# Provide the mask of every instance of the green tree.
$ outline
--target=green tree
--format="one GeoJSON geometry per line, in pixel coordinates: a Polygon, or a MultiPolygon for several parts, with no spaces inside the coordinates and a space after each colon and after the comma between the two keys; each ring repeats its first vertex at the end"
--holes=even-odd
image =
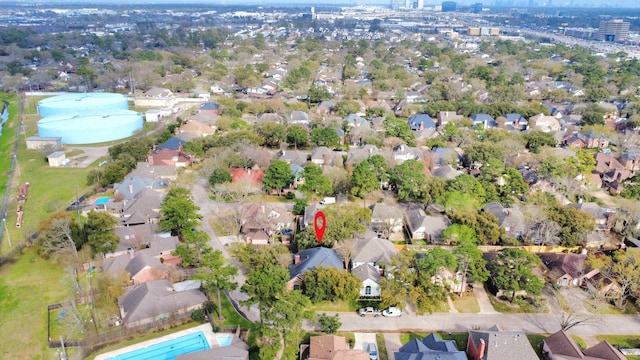
{"type": "Polygon", "coordinates": [[[197,212],[200,208],[196,206],[188,189],[180,187],[174,187],[168,191],[163,200],[160,211],[161,217],[158,226],[158,230],[169,230],[175,235],[182,237],[184,231],[190,231],[194,228],[199,225],[202,218],[197,212]]]}
{"type": "Polygon", "coordinates": [[[224,168],[215,168],[209,178],[209,184],[212,186],[219,184],[232,182],[232,177],[228,169],[224,168]]]}
{"type": "Polygon", "coordinates": [[[579,175],[586,177],[590,175],[595,168],[596,161],[594,156],[589,152],[585,150],[580,150],[576,152],[576,157],[571,157],[567,159],[567,164],[573,177],[577,177],[579,175]]]}
{"type": "Polygon", "coordinates": [[[526,133],[523,137],[526,142],[526,147],[533,153],[537,154],[542,146],[546,146],[553,147],[556,145],[556,141],[552,134],[537,130],[526,133]]]}
{"type": "Polygon", "coordinates": [[[295,148],[303,147],[307,144],[308,140],[308,135],[307,130],[303,127],[299,125],[294,125],[287,128],[286,135],[286,140],[289,144],[293,144],[295,148]]]}
{"type": "Polygon", "coordinates": [[[364,160],[357,165],[354,169],[350,179],[351,185],[351,193],[356,196],[361,198],[372,191],[380,188],[380,181],[378,180],[374,166],[368,160],[364,160]]]}
{"type": "Polygon", "coordinates": [[[312,85],[309,89],[308,95],[309,99],[310,102],[314,103],[318,103],[325,100],[331,100],[333,97],[326,87],[322,86],[317,86],[313,83],[312,85]]]}
{"type": "Polygon", "coordinates": [[[472,163],[487,164],[492,159],[496,159],[502,162],[504,157],[504,152],[502,148],[497,145],[490,143],[475,143],[470,145],[465,148],[464,157],[466,164],[474,164],[472,163]]]}
{"type": "Polygon", "coordinates": [[[259,135],[263,137],[266,145],[271,147],[275,147],[279,146],[280,142],[286,140],[287,130],[286,126],[283,124],[279,124],[271,122],[266,122],[257,126],[256,131],[259,135]]]}
{"type": "Polygon", "coordinates": [[[335,334],[342,325],[338,313],[333,316],[329,316],[324,313],[317,316],[317,320],[320,330],[325,333],[330,334],[335,334]]]}
{"type": "Polygon", "coordinates": [[[306,198],[297,198],[293,208],[293,213],[296,215],[304,215],[305,208],[310,205],[309,204],[306,198]]]}
{"type": "Polygon", "coordinates": [[[604,117],[606,113],[606,110],[600,106],[596,104],[588,104],[583,110],[582,108],[580,112],[582,116],[582,120],[583,124],[588,125],[605,125],[604,117]]]}
{"type": "Polygon", "coordinates": [[[590,215],[573,207],[567,206],[555,206],[548,209],[547,212],[549,218],[554,220],[561,228],[561,245],[571,247],[581,243],[581,237],[594,230],[595,226],[595,219],[590,215]]]}
{"type": "Polygon", "coordinates": [[[216,291],[217,295],[217,300],[218,318],[222,320],[221,290],[226,291],[235,290],[238,284],[234,282],[234,278],[238,273],[238,269],[232,265],[228,264],[225,264],[224,256],[220,250],[213,250],[205,253],[202,257],[202,266],[199,268],[198,273],[194,278],[202,281],[202,286],[208,293],[216,291]]]}
{"type": "Polygon", "coordinates": [[[341,141],[340,137],[337,133],[335,129],[328,127],[317,127],[312,130],[310,135],[311,143],[316,146],[325,146],[333,149],[339,146],[341,141]]]}
{"type": "Polygon", "coordinates": [[[474,229],[466,225],[458,224],[452,224],[443,231],[442,236],[445,241],[450,244],[454,245],[458,245],[464,242],[464,243],[469,242],[473,243],[477,243],[477,238],[476,233],[474,229]]]}
{"type": "Polygon", "coordinates": [[[87,238],[87,243],[90,244],[92,256],[99,254],[105,254],[114,251],[118,245],[119,239],[114,230],[117,224],[117,220],[112,216],[105,212],[100,212],[92,211],[88,213],[87,220],[83,228],[87,238]]]}
{"type": "Polygon", "coordinates": [[[463,272],[463,284],[466,283],[476,282],[482,284],[488,279],[489,273],[486,269],[486,262],[482,256],[482,251],[477,246],[477,240],[473,237],[464,237],[459,240],[457,247],[454,249],[453,254],[456,257],[458,265],[458,269],[463,272]]]}
{"type": "Polygon", "coordinates": [[[303,176],[305,180],[303,184],[299,186],[300,190],[313,193],[319,195],[329,195],[333,193],[333,189],[330,181],[325,175],[324,177],[322,169],[317,165],[313,164],[309,164],[304,167],[303,176]]]}
{"type": "Polygon", "coordinates": [[[493,283],[497,288],[502,290],[511,295],[509,301],[514,302],[517,292],[524,290],[529,294],[539,294],[544,284],[542,280],[533,273],[533,268],[539,265],[541,261],[536,255],[526,252],[528,251],[512,248],[507,248],[497,255],[494,261],[488,263],[489,270],[491,273],[491,278],[493,283]]]}
{"type": "Polygon", "coordinates": [[[409,125],[406,120],[394,117],[388,117],[383,120],[383,126],[386,132],[386,137],[396,137],[406,142],[407,146],[414,146],[414,137],[412,133],[409,125]]]}
{"type": "Polygon", "coordinates": [[[420,201],[424,198],[423,185],[426,178],[424,164],[416,160],[410,159],[395,167],[392,174],[391,178],[393,186],[396,191],[399,200],[409,200],[420,201]]]}
{"type": "Polygon", "coordinates": [[[338,116],[343,118],[350,114],[355,113],[360,113],[360,105],[358,102],[351,100],[340,100],[334,105],[333,109],[338,116]]]}
{"type": "Polygon", "coordinates": [[[352,274],[333,267],[329,267],[319,266],[314,269],[306,271],[303,275],[303,293],[314,303],[318,303],[324,301],[328,301],[336,299],[340,300],[353,301],[357,300],[361,283],[359,279],[352,274]]]}
{"type": "Polygon", "coordinates": [[[289,164],[282,160],[275,160],[269,167],[265,172],[262,182],[266,191],[277,190],[279,195],[282,190],[292,184],[295,178],[295,176],[289,164]]]}
{"type": "Polygon", "coordinates": [[[212,250],[208,243],[210,239],[206,232],[199,230],[184,232],[184,244],[180,244],[176,249],[176,254],[182,258],[182,266],[187,267],[194,265],[200,266],[202,263],[202,255],[212,250]]]}

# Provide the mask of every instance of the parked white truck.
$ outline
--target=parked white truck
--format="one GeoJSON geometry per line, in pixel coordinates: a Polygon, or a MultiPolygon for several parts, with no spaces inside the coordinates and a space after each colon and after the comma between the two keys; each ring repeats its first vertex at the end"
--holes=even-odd
{"type": "Polygon", "coordinates": [[[324,199],[320,201],[320,204],[324,205],[331,204],[335,204],[336,202],[336,198],[334,197],[325,197],[324,199]]]}

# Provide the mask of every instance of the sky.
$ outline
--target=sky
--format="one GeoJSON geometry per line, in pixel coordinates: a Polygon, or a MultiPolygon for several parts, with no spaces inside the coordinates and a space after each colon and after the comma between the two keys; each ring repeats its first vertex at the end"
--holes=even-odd
{"type": "MultiPolygon", "coordinates": [[[[229,4],[264,5],[277,3],[278,4],[313,5],[313,4],[364,5],[388,5],[391,0],[279,0],[39,0],[38,3],[42,5],[60,3],[77,3],[95,6],[101,3],[122,3],[126,4],[139,3],[156,3],[169,4],[174,3],[229,4]]],[[[564,6],[613,7],[617,7],[640,8],[640,0],[532,0],[539,6],[551,6],[555,7],[564,6]]],[[[505,4],[512,4],[518,6],[523,6],[529,3],[529,0],[454,0],[460,5],[469,5],[478,2],[480,2],[489,7],[498,2],[505,4]]],[[[35,0],[0,0],[0,3],[13,3],[20,2],[33,4],[35,0]]],[[[434,5],[439,5],[443,0],[424,0],[425,6],[434,5]]]]}

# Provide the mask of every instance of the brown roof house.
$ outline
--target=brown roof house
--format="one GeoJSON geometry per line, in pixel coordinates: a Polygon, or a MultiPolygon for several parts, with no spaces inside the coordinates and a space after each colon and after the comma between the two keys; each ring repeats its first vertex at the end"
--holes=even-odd
{"type": "Polygon", "coordinates": [[[543,355],[545,359],[552,360],[625,360],[626,358],[620,351],[607,342],[603,341],[593,346],[588,348],[583,351],[577,343],[565,332],[561,330],[555,333],[543,340],[543,355]]]}
{"type": "Polygon", "coordinates": [[[181,126],[177,131],[179,133],[175,134],[182,139],[188,141],[199,138],[208,136],[214,134],[216,130],[214,127],[207,125],[196,120],[192,120],[187,123],[181,126]]]}
{"type": "Polygon", "coordinates": [[[256,245],[267,245],[272,237],[278,232],[287,229],[292,229],[293,223],[293,219],[290,212],[281,207],[271,205],[264,203],[254,203],[243,206],[241,217],[241,227],[240,231],[246,238],[247,242],[256,245]]]}
{"type": "Polygon", "coordinates": [[[582,284],[584,273],[584,262],[587,256],[583,254],[557,253],[538,253],[537,255],[542,261],[545,276],[552,283],[559,286],[581,286],[582,284]]]}
{"type": "Polygon", "coordinates": [[[539,360],[538,357],[523,331],[504,331],[497,326],[494,326],[487,330],[471,330],[468,337],[467,352],[469,360],[503,360],[507,359],[528,360],[539,360]]]}
{"type": "Polygon", "coordinates": [[[150,253],[149,249],[138,251],[131,251],[127,254],[120,255],[116,257],[112,257],[105,260],[103,265],[103,269],[106,273],[110,273],[114,274],[124,270],[130,275],[131,282],[135,285],[144,283],[150,281],[159,280],[168,278],[168,272],[166,266],[163,265],[159,259],[155,257],[150,253]]]}
{"type": "Polygon", "coordinates": [[[369,355],[362,350],[350,349],[344,337],[332,335],[324,335],[320,336],[315,336],[310,338],[310,344],[307,346],[302,344],[300,351],[301,354],[300,359],[317,360],[370,360],[369,355]]]}
{"type": "Polygon", "coordinates": [[[199,290],[194,290],[176,291],[173,284],[167,280],[156,280],[133,286],[118,300],[121,317],[126,328],[133,328],[145,326],[152,327],[162,326],[170,317],[188,317],[193,310],[200,309],[207,300],[205,295],[199,290]]]}
{"type": "Polygon", "coordinates": [[[179,150],[165,149],[158,150],[158,151],[148,156],[148,163],[152,165],[171,165],[177,167],[186,167],[190,166],[192,161],[190,155],[186,153],[179,150]]]}
{"type": "Polygon", "coordinates": [[[617,194],[622,190],[622,183],[624,180],[633,176],[633,172],[629,170],[623,165],[613,156],[609,154],[599,152],[595,154],[596,165],[595,172],[600,175],[604,187],[609,189],[610,193],[617,194]]]}

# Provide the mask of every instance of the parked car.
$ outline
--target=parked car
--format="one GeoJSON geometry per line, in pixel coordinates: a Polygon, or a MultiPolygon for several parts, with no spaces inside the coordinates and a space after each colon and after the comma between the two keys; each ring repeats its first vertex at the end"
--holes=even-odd
{"type": "Polygon", "coordinates": [[[388,317],[398,317],[402,315],[402,310],[396,307],[389,307],[389,308],[384,310],[382,313],[383,316],[388,317]]]}
{"type": "Polygon", "coordinates": [[[372,360],[377,360],[378,358],[378,352],[377,345],[374,343],[368,343],[367,348],[367,353],[369,354],[369,358],[372,360]]]}
{"type": "Polygon", "coordinates": [[[331,204],[335,204],[336,202],[336,198],[334,197],[325,197],[324,199],[320,201],[320,204],[324,205],[331,204]]]}
{"type": "Polygon", "coordinates": [[[379,310],[375,309],[372,307],[365,307],[367,308],[362,308],[358,310],[358,314],[362,317],[364,317],[368,315],[373,315],[374,317],[378,317],[381,313],[379,310]]]}

